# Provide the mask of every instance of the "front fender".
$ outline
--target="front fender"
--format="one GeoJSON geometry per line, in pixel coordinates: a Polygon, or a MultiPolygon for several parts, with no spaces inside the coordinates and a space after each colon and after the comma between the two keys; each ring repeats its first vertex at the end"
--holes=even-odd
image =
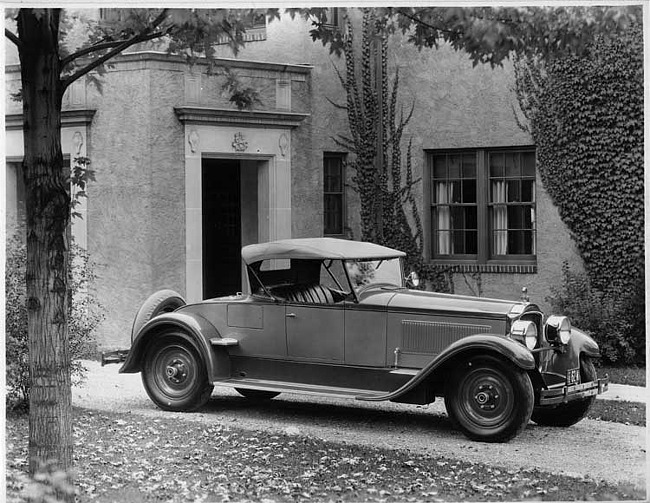
{"type": "Polygon", "coordinates": [[[141,372],[147,346],[152,339],[165,330],[171,328],[180,329],[189,340],[201,354],[206,365],[209,376],[214,376],[219,365],[215,354],[209,342],[211,338],[219,338],[220,334],[210,322],[200,315],[195,313],[191,315],[180,312],[163,313],[152,319],[144,325],[137,335],[125,361],[119,372],[124,373],[136,373],[141,372]]]}
{"type": "Polygon", "coordinates": [[[363,395],[356,398],[367,401],[374,401],[393,400],[411,391],[426,380],[434,376],[442,369],[446,369],[448,365],[455,360],[466,359],[473,356],[490,354],[499,356],[511,362],[522,369],[528,371],[536,367],[534,356],[527,348],[520,343],[504,336],[495,334],[478,334],[462,338],[449,346],[428,364],[410,380],[401,387],[394,391],[385,395],[368,397],[363,395]]]}
{"type": "Polygon", "coordinates": [[[572,346],[575,353],[580,354],[584,353],[588,356],[596,358],[600,357],[599,346],[593,338],[586,333],[572,326],[571,333],[571,337],[569,345],[572,346]]]}
{"type": "Polygon", "coordinates": [[[598,344],[586,333],[572,326],[570,340],[566,346],[562,346],[540,353],[540,362],[539,369],[544,381],[546,387],[562,384],[565,384],[568,370],[580,368],[580,361],[581,355],[585,355],[594,358],[600,357],[598,344]]]}

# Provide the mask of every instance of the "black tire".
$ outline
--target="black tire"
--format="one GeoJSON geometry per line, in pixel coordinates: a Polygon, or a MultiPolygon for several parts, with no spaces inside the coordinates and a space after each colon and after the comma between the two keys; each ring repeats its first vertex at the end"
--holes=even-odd
{"type": "MultiPolygon", "coordinates": [[[[543,426],[566,427],[574,425],[585,417],[596,399],[595,395],[587,398],[549,407],[535,407],[532,416],[532,420],[536,423],[543,426]]],[[[597,379],[597,375],[595,367],[590,358],[585,356],[580,358],[580,368],[581,382],[589,382],[597,379]]]]}
{"type": "Polygon", "coordinates": [[[172,312],[186,304],[182,296],[173,290],[165,289],[156,292],[146,299],[140,308],[134,320],[132,328],[131,340],[133,341],[140,330],[149,320],[163,313],[172,312]]]}
{"type": "Polygon", "coordinates": [[[513,438],[526,428],[532,414],[534,403],[534,392],[530,378],[526,372],[510,363],[491,357],[477,357],[463,363],[461,367],[454,371],[448,383],[445,395],[445,405],[452,424],[471,439],[486,442],[506,442],[513,438]]]}
{"type": "Polygon", "coordinates": [[[173,331],[156,337],[147,348],[144,364],[142,370],[142,380],[146,391],[151,400],[162,410],[186,412],[195,410],[206,404],[214,388],[208,381],[206,368],[198,350],[180,334],[173,331]]]}
{"type": "Polygon", "coordinates": [[[281,392],[275,392],[263,390],[258,390],[242,388],[234,388],[239,394],[248,399],[256,401],[262,401],[269,400],[279,395],[281,392]]]}

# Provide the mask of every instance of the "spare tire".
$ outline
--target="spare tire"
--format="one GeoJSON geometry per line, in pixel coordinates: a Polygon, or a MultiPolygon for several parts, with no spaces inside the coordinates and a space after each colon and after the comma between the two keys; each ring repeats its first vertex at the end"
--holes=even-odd
{"type": "Polygon", "coordinates": [[[136,316],[132,327],[131,340],[133,341],[140,330],[149,320],[163,313],[172,312],[186,304],[185,300],[181,295],[174,291],[169,289],[164,289],[158,291],[147,298],[140,308],[136,316]]]}

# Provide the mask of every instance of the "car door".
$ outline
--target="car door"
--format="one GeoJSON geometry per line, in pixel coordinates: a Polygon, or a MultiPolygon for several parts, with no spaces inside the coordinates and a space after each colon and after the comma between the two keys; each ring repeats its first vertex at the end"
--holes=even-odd
{"type": "Polygon", "coordinates": [[[256,358],[286,358],[285,322],[285,305],[264,300],[250,302],[232,303],[227,306],[227,331],[224,335],[238,340],[240,344],[230,349],[230,354],[237,357],[256,358]]]}
{"type": "Polygon", "coordinates": [[[316,304],[310,304],[295,302],[290,302],[285,305],[287,352],[289,359],[304,361],[329,362],[344,362],[344,308],[340,305],[316,304]]]}

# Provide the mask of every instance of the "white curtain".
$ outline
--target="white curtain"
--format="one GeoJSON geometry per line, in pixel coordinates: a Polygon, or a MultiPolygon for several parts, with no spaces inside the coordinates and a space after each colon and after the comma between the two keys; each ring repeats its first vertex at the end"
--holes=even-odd
{"type": "Polygon", "coordinates": [[[508,218],[506,202],[507,192],[507,186],[505,181],[492,181],[492,194],[493,212],[492,217],[493,239],[493,255],[506,255],[508,242],[508,218]]]}
{"type": "Polygon", "coordinates": [[[531,214],[531,218],[532,240],[532,254],[536,256],[536,235],[535,231],[536,227],[536,217],[535,210],[532,206],[530,209],[531,214]]]}
{"type": "Polygon", "coordinates": [[[435,188],[436,193],[437,213],[438,239],[437,252],[441,255],[449,255],[453,253],[453,245],[451,235],[451,216],[449,203],[452,199],[453,186],[451,183],[437,182],[435,188]]]}

